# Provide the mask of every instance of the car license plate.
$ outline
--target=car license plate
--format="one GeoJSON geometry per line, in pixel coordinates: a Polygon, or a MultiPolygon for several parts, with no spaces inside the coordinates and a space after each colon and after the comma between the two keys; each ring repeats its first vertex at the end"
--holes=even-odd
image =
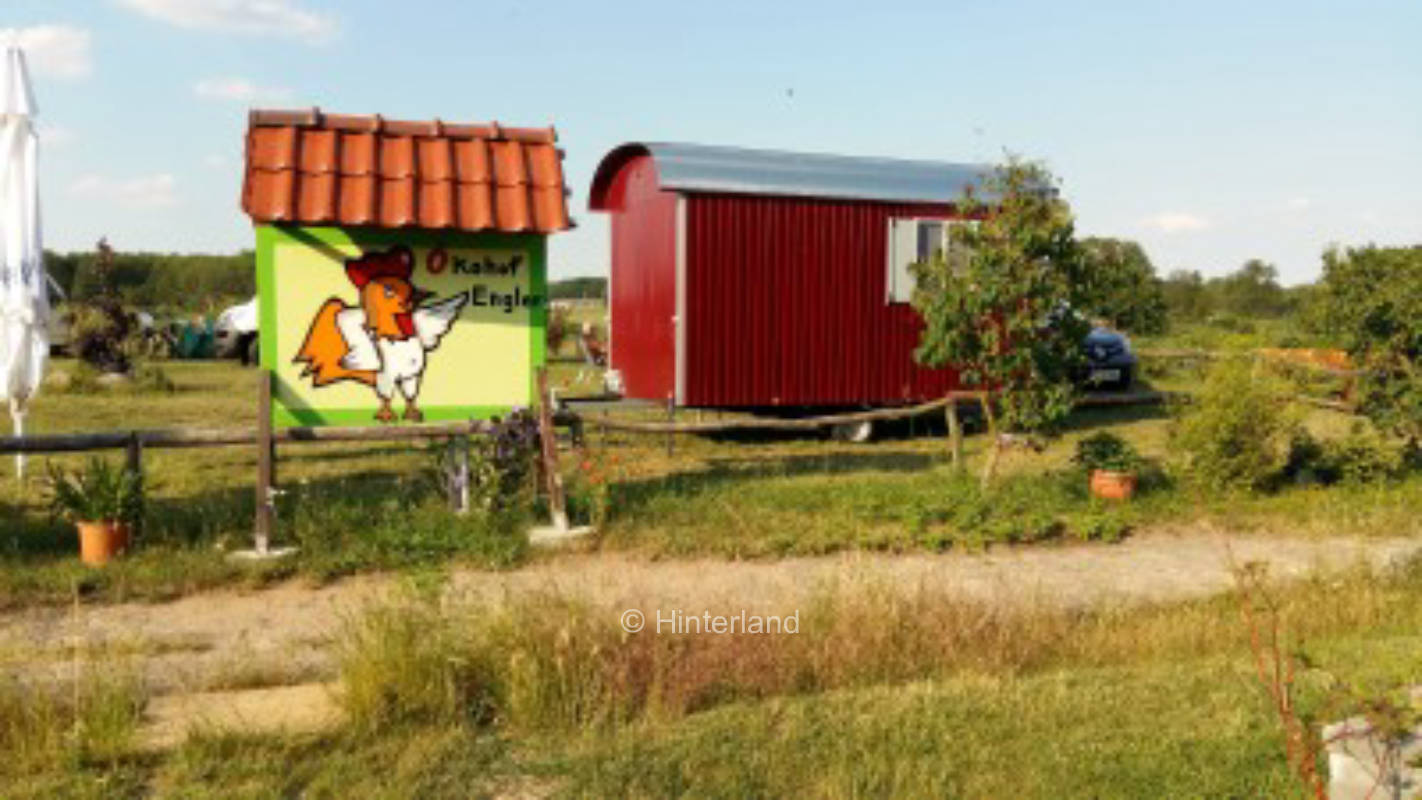
{"type": "Polygon", "coordinates": [[[1120,380],[1120,369],[1099,369],[1090,371],[1090,382],[1095,383],[1115,382],[1120,380]]]}

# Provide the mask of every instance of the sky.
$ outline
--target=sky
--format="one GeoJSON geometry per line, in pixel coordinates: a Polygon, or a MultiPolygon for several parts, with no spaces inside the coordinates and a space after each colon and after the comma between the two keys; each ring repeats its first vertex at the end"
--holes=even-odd
{"type": "Polygon", "coordinates": [[[42,200],[47,247],[88,250],[104,234],[120,250],[231,252],[254,245],[252,227],[238,207],[247,109],[320,107],[330,112],[558,128],[577,228],[552,238],[551,277],[606,274],[609,260],[607,220],[587,210],[587,188],[599,158],[626,141],[680,141],[797,151],[971,162],[998,161],[1008,152],[1047,163],[1077,214],[1078,233],[1139,240],[1162,275],[1178,268],[1224,275],[1254,257],[1276,264],[1286,284],[1314,280],[1326,246],[1422,242],[1422,1],[1165,2],[1146,0],[883,3],[777,0],[677,3],[319,0],[6,0],[0,15],[0,43],[13,31],[28,52],[40,115],[42,200]]]}

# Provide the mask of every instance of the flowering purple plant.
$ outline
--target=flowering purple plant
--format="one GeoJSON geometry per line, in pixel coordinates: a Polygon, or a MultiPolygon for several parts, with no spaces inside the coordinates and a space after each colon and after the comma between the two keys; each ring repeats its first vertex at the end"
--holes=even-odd
{"type": "Polygon", "coordinates": [[[491,445],[489,454],[498,477],[499,491],[503,494],[514,494],[525,484],[534,467],[540,447],[538,418],[526,408],[516,407],[505,417],[492,419],[493,426],[488,438],[491,445]]]}

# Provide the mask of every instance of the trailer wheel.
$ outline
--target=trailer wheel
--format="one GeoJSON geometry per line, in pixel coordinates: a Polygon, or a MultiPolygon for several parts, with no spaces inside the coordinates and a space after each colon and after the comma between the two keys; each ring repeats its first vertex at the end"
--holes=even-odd
{"type": "Polygon", "coordinates": [[[832,431],[832,437],[838,441],[857,443],[866,443],[872,440],[875,432],[873,420],[865,420],[857,423],[845,423],[833,426],[832,431]]]}

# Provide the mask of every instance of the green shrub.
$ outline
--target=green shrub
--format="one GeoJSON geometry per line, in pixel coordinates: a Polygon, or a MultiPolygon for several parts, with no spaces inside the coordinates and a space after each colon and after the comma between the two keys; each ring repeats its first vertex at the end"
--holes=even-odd
{"type": "Polygon", "coordinates": [[[1372,484],[1398,477],[1407,466],[1406,454],[1402,448],[1388,441],[1371,426],[1360,422],[1344,438],[1319,441],[1305,431],[1296,433],[1291,443],[1288,464],[1284,472],[1291,481],[1306,484],[1372,484]]]}
{"type": "Polygon", "coordinates": [[[1133,447],[1122,438],[1108,431],[1102,431],[1084,438],[1078,442],[1074,462],[1088,472],[1099,470],[1118,472],[1134,472],[1140,464],[1140,457],[1133,447]]]}
{"type": "Polygon", "coordinates": [[[1354,363],[1364,370],[1357,386],[1361,409],[1380,429],[1398,434],[1414,444],[1422,443],[1422,246],[1384,248],[1369,246],[1341,251],[1332,248],[1324,254],[1324,270],[1320,288],[1318,324],[1348,351],[1354,363]]]}
{"type": "Polygon", "coordinates": [[[1215,366],[1207,374],[1202,391],[1194,402],[1184,407],[1172,428],[1171,443],[1181,458],[1183,471],[1191,481],[1204,488],[1221,491],[1243,489],[1256,491],[1271,488],[1283,474],[1290,461],[1290,446],[1301,425],[1298,411],[1290,402],[1287,387],[1275,377],[1256,372],[1249,363],[1227,360],[1215,366]]]}

